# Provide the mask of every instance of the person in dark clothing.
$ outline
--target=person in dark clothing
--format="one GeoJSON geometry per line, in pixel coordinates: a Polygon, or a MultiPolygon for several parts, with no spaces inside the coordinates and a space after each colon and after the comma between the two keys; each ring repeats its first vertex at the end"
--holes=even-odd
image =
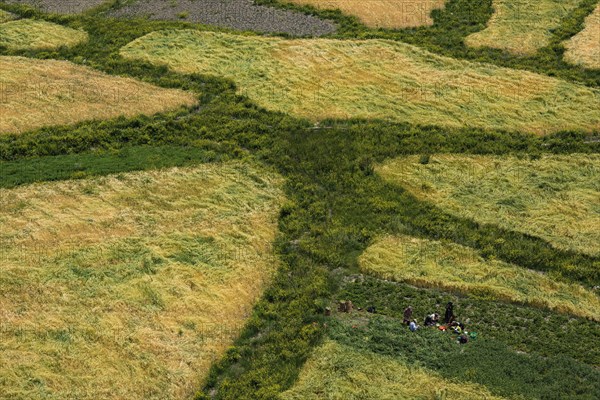
{"type": "Polygon", "coordinates": [[[407,325],[411,323],[413,310],[411,306],[409,306],[404,310],[403,319],[403,324],[405,324],[407,325]]]}
{"type": "Polygon", "coordinates": [[[439,315],[436,313],[428,315],[427,315],[425,319],[425,326],[432,326],[436,325],[437,322],[438,324],[439,319],[439,315]]]}
{"type": "Polygon", "coordinates": [[[445,312],[445,323],[449,324],[451,322],[454,320],[453,305],[453,303],[452,302],[448,302],[445,312]]]}

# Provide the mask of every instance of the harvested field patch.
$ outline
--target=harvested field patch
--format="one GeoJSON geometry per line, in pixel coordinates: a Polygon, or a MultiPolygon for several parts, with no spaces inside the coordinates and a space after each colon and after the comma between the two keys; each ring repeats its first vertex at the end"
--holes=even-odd
{"type": "Polygon", "coordinates": [[[366,250],[359,260],[362,269],[383,278],[407,283],[421,287],[429,287],[514,303],[526,304],[600,321],[600,298],[594,293],[576,284],[560,283],[541,273],[496,260],[485,260],[473,249],[456,244],[415,238],[408,236],[388,236],[377,241],[366,250]]]}
{"type": "Polygon", "coordinates": [[[453,382],[423,368],[406,364],[399,360],[391,357],[357,349],[330,340],[315,350],[302,369],[298,382],[293,388],[282,394],[282,399],[287,400],[335,399],[354,400],[409,399],[437,399],[494,400],[503,398],[492,395],[484,386],[465,382],[453,382]]]}
{"type": "Polygon", "coordinates": [[[282,200],[281,177],[248,163],[236,162],[157,171],[122,174],[92,179],[41,184],[0,191],[0,257],[0,313],[2,320],[0,351],[0,397],[16,400],[37,398],[74,399],[190,399],[205,377],[211,364],[235,338],[277,266],[271,245],[277,230],[277,212],[282,200]]]}
{"type": "Polygon", "coordinates": [[[112,17],[146,17],[159,20],[172,20],[194,22],[246,31],[254,31],[268,33],[285,33],[296,36],[318,36],[332,33],[336,27],[332,22],[298,12],[282,10],[270,7],[255,5],[253,0],[205,0],[201,1],[189,0],[166,1],[160,0],[139,0],[109,13],[112,17]]]}
{"type": "Polygon", "coordinates": [[[600,2],[594,12],[587,17],[585,21],[585,29],[565,43],[566,50],[565,59],[570,63],[582,65],[587,68],[600,69],[600,2]]]}
{"type": "Polygon", "coordinates": [[[375,169],[387,181],[401,185],[419,198],[430,202],[453,215],[471,219],[480,223],[497,225],[503,228],[528,234],[542,238],[558,248],[594,255],[600,255],[600,156],[596,154],[545,155],[538,159],[492,156],[448,155],[434,155],[428,164],[420,164],[418,155],[390,160],[375,169]]]}
{"type": "Polygon", "coordinates": [[[10,4],[14,4],[29,5],[42,11],[50,13],[71,14],[76,14],[93,9],[108,1],[109,0],[4,0],[5,3],[10,4]]]}
{"type": "Polygon", "coordinates": [[[309,5],[319,9],[338,9],[347,14],[356,16],[367,26],[374,28],[386,28],[391,29],[432,25],[431,10],[443,8],[446,0],[372,0],[365,1],[347,0],[285,0],[283,1],[303,5],[309,5]]]}
{"type": "Polygon", "coordinates": [[[40,60],[18,57],[0,57],[0,84],[2,88],[0,102],[0,133],[20,133],[46,126],[72,124],[86,120],[115,118],[119,116],[134,116],[140,114],[151,114],[194,104],[196,100],[194,96],[183,91],[161,88],[129,78],[115,77],[65,61],[40,60]]]}
{"type": "Polygon", "coordinates": [[[238,90],[263,107],[316,121],[329,118],[376,118],[408,123],[454,127],[474,126],[485,129],[500,129],[531,132],[542,134],[563,130],[591,131],[600,129],[600,91],[542,75],[442,57],[407,44],[383,40],[345,41],[322,39],[283,40],[278,38],[238,36],[230,34],[184,30],[154,32],[138,39],[121,49],[121,53],[125,58],[167,65],[179,72],[217,75],[233,80],[238,86],[238,90]]]}
{"type": "Polygon", "coordinates": [[[88,40],[88,35],[86,32],[39,20],[21,19],[19,20],[11,21],[0,24],[0,46],[15,50],[30,50],[53,49],[61,47],[72,47],[88,40]]]}
{"type": "Polygon", "coordinates": [[[519,55],[530,55],[535,54],[537,50],[549,44],[553,29],[557,28],[565,17],[578,6],[581,0],[540,0],[536,1],[524,0],[493,0],[495,12],[490,20],[486,29],[468,36],[464,42],[470,47],[488,47],[500,49],[519,55]]]}

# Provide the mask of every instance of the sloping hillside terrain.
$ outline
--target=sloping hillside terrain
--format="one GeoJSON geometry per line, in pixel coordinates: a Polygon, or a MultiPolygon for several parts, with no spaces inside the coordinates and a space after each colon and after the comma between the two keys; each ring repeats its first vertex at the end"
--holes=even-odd
{"type": "Polygon", "coordinates": [[[441,399],[588,400],[600,398],[600,250],[598,246],[600,159],[600,71],[572,52],[583,49],[593,57],[594,41],[588,41],[598,0],[546,1],[519,6],[516,2],[483,0],[414,1],[411,8],[403,1],[215,0],[0,1],[0,400],[192,399],[197,400],[350,399],[441,399]]]}

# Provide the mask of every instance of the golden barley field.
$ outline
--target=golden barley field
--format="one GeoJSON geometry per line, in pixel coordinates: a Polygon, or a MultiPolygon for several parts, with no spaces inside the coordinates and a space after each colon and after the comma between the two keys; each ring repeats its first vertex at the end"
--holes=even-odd
{"type": "Polygon", "coordinates": [[[494,12],[485,30],[469,35],[464,42],[470,47],[490,47],[505,50],[511,53],[522,55],[530,55],[535,54],[537,50],[549,44],[553,29],[558,27],[563,19],[573,10],[577,7],[581,0],[539,0],[535,1],[525,0],[493,0],[494,12]]]}
{"type": "Polygon", "coordinates": [[[394,29],[399,28],[414,27],[432,25],[431,11],[437,9],[443,8],[446,0],[369,0],[365,1],[349,0],[284,0],[287,2],[303,5],[309,5],[319,9],[338,9],[347,14],[355,16],[368,27],[394,29]]]}
{"type": "Polygon", "coordinates": [[[456,382],[443,378],[428,370],[414,365],[409,365],[391,357],[357,349],[329,340],[315,350],[302,369],[297,384],[280,396],[284,400],[307,400],[328,399],[361,400],[404,399],[488,400],[499,400],[503,398],[492,395],[484,386],[472,383],[456,382]]]}
{"type": "Polygon", "coordinates": [[[30,50],[55,49],[61,47],[72,47],[88,40],[88,35],[85,31],[73,29],[56,24],[41,20],[21,19],[11,21],[11,15],[4,16],[0,14],[0,26],[0,45],[12,50],[30,50]],[[10,21],[5,22],[6,18],[10,21]]]}
{"type": "Polygon", "coordinates": [[[166,89],[129,78],[112,76],[65,61],[39,60],[20,57],[0,56],[0,85],[2,86],[0,104],[0,134],[24,132],[47,126],[72,124],[86,120],[105,119],[143,114],[152,114],[174,109],[184,106],[191,106],[197,102],[195,96],[180,90],[166,89]]]}
{"type": "Polygon", "coordinates": [[[448,155],[434,155],[428,164],[420,164],[418,156],[404,157],[390,160],[376,167],[376,171],[387,181],[401,185],[420,199],[431,202],[445,211],[457,216],[471,219],[481,223],[494,225],[543,238],[557,248],[571,250],[592,255],[600,255],[600,156],[593,154],[552,155],[547,154],[537,159],[496,156],[448,155]]]}
{"type": "Polygon", "coordinates": [[[9,12],[0,9],[0,24],[10,21],[14,19],[15,19],[15,15],[9,12]]]}
{"type": "Polygon", "coordinates": [[[422,287],[431,287],[458,293],[494,299],[512,303],[527,304],[538,307],[600,321],[600,296],[576,284],[561,283],[542,273],[495,260],[485,260],[473,249],[457,244],[416,238],[404,235],[381,237],[364,252],[359,261],[362,270],[383,278],[407,283],[422,287]]]}
{"type": "Polygon", "coordinates": [[[566,50],[564,59],[571,63],[581,65],[587,68],[600,69],[600,2],[594,12],[587,17],[585,21],[585,29],[573,37],[565,43],[566,50]]]}
{"type": "Polygon", "coordinates": [[[36,398],[61,399],[189,399],[200,386],[210,366],[234,340],[277,266],[271,244],[277,231],[277,213],[282,200],[281,177],[246,161],[193,167],[121,174],[91,179],[38,184],[12,189],[0,189],[0,257],[0,309],[2,336],[0,349],[0,397],[21,400],[36,398]]]}
{"type": "Polygon", "coordinates": [[[541,134],[564,130],[591,131],[600,129],[600,90],[589,88],[533,73],[443,57],[407,44],[382,40],[365,41],[318,39],[286,40],[270,37],[258,37],[186,30],[169,30],[151,33],[134,41],[120,50],[125,58],[167,65],[178,72],[208,74],[231,79],[237,84],[238,90],[266,109],[283,112],[315,121],[331,118],[372,118],[417,124],[456,127],[472,126],[487,129],[515,130],[541,134]]]}

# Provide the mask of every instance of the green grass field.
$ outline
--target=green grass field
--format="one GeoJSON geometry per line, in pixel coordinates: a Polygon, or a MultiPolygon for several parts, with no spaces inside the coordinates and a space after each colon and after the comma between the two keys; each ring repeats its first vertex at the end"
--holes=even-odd
{"type": "Polygon", "coordinates": [[[580,4],[582,0],[540,0],[536,1],[518,0],[494,0],[493,4],[495,12],[488,24],[487,28],[482,31],[473,34],[466,38],[465,43],[473,47],[488,47],[505,50],[511,53],[522,55],[536,54],[537,50],[549,44],[552,36],[552,30],[558,28],[562,20],[580,4]]]}
{"type": "Polygon", "coordinates": [[[238,162],[115,175],[84,180],[31,185],[13,189],[0,189],[1,248],[0,303],[3,314],[0,356],[0,397],[13,399],[62,398],[149,398],[172,399],[190,398],[206,376],[208,369],[234,339],[255,302],[268,283],[277,265],[271,247],[276,231],[276,213],[282,198],[280,177],[255,165],[238,162]]]}
{"type": "Polygon", "coordinates": [[[167,65],[177,72],[209,74],[233,80],[238,86],[238,91],[263,107],[316,121],[329,118],[375,118],[415,124],[455,127],[467,126],[491,129],[516,130],[541,134],[564,130],[591,131],[600,129],[600,91],[535,74],[441,57],[412,46],[390,41],[288,40],[185,30],[153,32],[123,47],[120,53],[127,59],[167,65]]]}
{"type": "Polygon", "coordinates": [[[499,400],[503,397],[493,396],[484,386],[445,379],[423,368],[403,363],[397,359],[360,350],[331,341],[328,341],[316,349],[303,368],[297,384],[281,396],[283,400],[343,399],[354,400],[408,399],[423,400],[434,399],[499,400]]]}
{"type": "Polygon", "coordinates": [[[571,250],[593,255],[600,255],[600,210],[598,206],[600,202],[600,156],[575,154],[561,156],[545,155],[538,159],[507,157],[455,155],[434,155],[428,164],[421,164],[417,156],[389,160],[376,168],[378,173],[386,180],[403,186],[420,199],[426,200],[455,215],[471,219],[483,224],[491,224],[543,238],[558,248],[571,250]]]}
{"type": "MultiPolygon", "coordinates": [[[[88,39],[88,35],[85,31],[77,30],[41,20],[21,19],[18,20],[0,23],[0,46],[13,50],[47,50],[62,47],[70,47],[75,46],[84,42],[88,39]]],[[[0,15],[2,19],[6,19],[6,13],[4,18],[0,15]]]]}
{"type": "Polygon", "coordinates": [[[485,260],[473,249],[455,244],[416,238],[408,236],[389,236],[380,239],[371,245],[359,259],[361,270],[385,279],[408,283],[421,287],[430,287],[482,298],[529,305],[600,321],[600,299],[597,294],[578,285],[561,283],[544,274],[495,260],[485,260]]]}

